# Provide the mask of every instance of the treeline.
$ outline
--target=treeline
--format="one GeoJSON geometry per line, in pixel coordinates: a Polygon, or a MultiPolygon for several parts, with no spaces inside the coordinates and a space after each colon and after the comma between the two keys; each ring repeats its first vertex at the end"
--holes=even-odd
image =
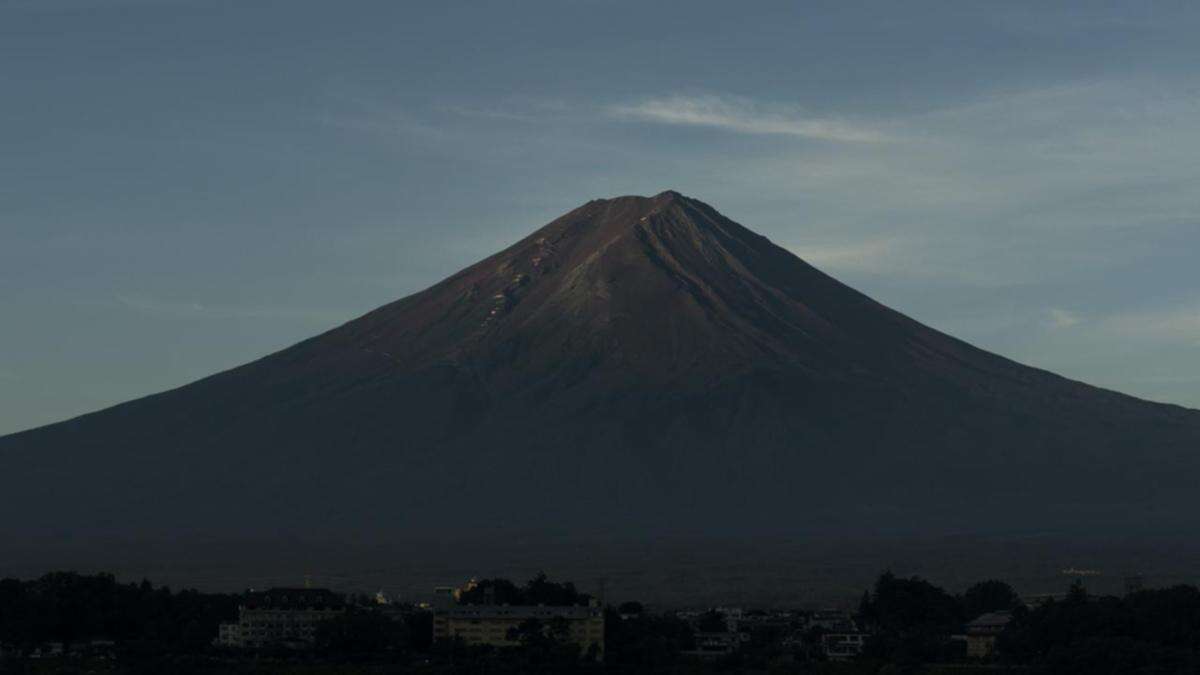
{"type": "Polygon", "coordinates": [[[461,604],[473,605],[488,604],[565,606],[586,605],[592,600],[590,595],[579,592],[572,582],[552,582],[544,573],[540,573],[520,587],[510,580],[502,578],[486,579],[476,582],[468,589],[463,591],[457,601],[461,604]]]}
{"type": "Polygon", "coordinates": [[[112,640],[127,650],[149,650],[183,654],[202,653],[210,647],[220,622],[236,618],[238,598],[234,595],[201,593],[192,589],[174,592],[168,587],[155,587],[149,582],[122,584],[109,574],[85,575],[56,571],[31,581],[0,579],[0,643],[23,653],[47,642],[75,643],[96,639],[112,640]]]}
{"type": "Polygon", "coordinates": [[[1073,675],[1200,673],[1200,589],[1184,585],[1166,589],[1140,591],[1123,597],[1089,595],[1079,582],[1072,585],[1063,599],[1053,600],[1028,608],[1005,582],[989,581],[972,586],[963,595],[954,595],[917,577],[904,579],[885,572],[863,598],[857,617],[870,634],[862,660],[890,664],[917,673],[921,665],[965,660],[964,644],[950,637],[963,632],[966,622],[988,611],[1011,611],[1011,620],[998,637],[994,662],[999,665],[1020,666],[1039,672],[1073,675]]]}
{"type": "Polygon", "coordinates": [[[1181,585],[1166,589],[1144,590],[1123,597],[1089,596],[1081,585],[1075,584],[1063,600],[1046,603],[1031,610],[1020,610],[999,641],[1000,654],[1009,662],[1041,664],[1050,672],[1068,675],[1163,673],[1200,673],[1200,590],[1193,586],[1181,585]]]}
{"type": "Polygon", "coordinates": [[[314,637],[313,654],[318,656],[343,660],[360,660],[385,655],[393,660],[428,652],[432,644],[432,615],[425,611],[410,612],[401,617],[385,613],[379,607],[368,604],[350,604],[344,614],[324,621],[319,625],[314,637]]]}
{"type": "MultiPolygon", "coordinates": [[[[1063,598],[1028,608],[1007,583],[985,580],[956,595],[917,577],[901,578],[885,572],[864,596],[853,619],[868,636],[863,654],[852,662],[826,663],[821,648],[822,630],[804,622],[797,612],[793,623],[747,622],[748,632],[737,652],[703,663],[687,657],[702,633],[723,630],[724,617],[712,611],[685,619],[670,613],[652,613],[636,602],[605,608],[605,662],[589,664],[565,632],[552,625],[523,625],[517,629],[518,648],[470,647],[458,641],[432,642],[432,614],[414,607],[378,607],[364,598],[352,599],[346,613],[319,625],[313,649],[305,653],[260,651],[256,662],[212,647],[219,623],[236,620],[241,595],[175,591],[148,583],[121,584],[110,575],[50,574],[32,581],[0,580],[0,646],[24,655],[43,644],[112,640],[119,664],[137,664],[130,672],[236,672],[245,664],[273,663],[274,672],[287,672],[286,664],[298,661],[322,668],[348,664],[429,672],[740,672],[751,670],[784,673],[936,673],[959,667],[968,660],[961,636],[968,621],[986,612],[1009,611],[1013,619],[998,637],[991,667],[1012,672],[1076,675],[1200,673],[1200,591],[1191,586],[1142,591],[1122,597],[1092,596],[1076,583],[1063,598]]],[[[521,585],[502,579],[486,579],[461,595],[461,603],[584,605],[591,599],[569,583],[558,583],[540,575],[521,585]]]]}
{"type": "Polygon", "coordinates": [[[866,645],[864,656],[902,664],[914,664],[965,659],[965,644],[949,640],[950,635],[961,634],[967,622],[985,613],[1015,610],[1022,605],[1018,594],[1005,582],[993,580],[977,583],[960,595],[951,594],[919,577],[900,578],[887,571],[877,579],[872,592],[865,593],[857,614],[858,622],[871,636],[866,645]]]}

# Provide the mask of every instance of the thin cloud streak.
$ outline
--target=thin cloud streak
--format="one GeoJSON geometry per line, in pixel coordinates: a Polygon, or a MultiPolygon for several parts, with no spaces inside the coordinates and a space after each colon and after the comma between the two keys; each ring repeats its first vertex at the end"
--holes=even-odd
{"type": "Polygon", "coordinates": [[[1108,330],[1124,338],[1139,338],[1161,343],[1187,344],[1200,347],[1200,302],[1196,302],[1177,306],[1116,314],[1109,317],[1103,322],[1103,329],[1108,330]]]}
{"type": "Polygon", "coordinates": [[[1051,308],[1048,312],[1050,323],[1053,328],[1061,329],[1070,328],[1078,325],[1084,321],[1083,317],[1077,313],[1069,310],[1058,308],[1051,308]]]}
{"type": "Polygon", "coordinates": [[[1164,256],[1165,248],[1187,240],[1183,225],[1200,219],[1200,200],[1192,186],[1199,173],[1194,159],[1200,147],[1200,94],[1190,88],[1114,79],[996,94],[918,115],[894,116],[878,123],[902,143],[842,145],[824,148],[756,148],[741,156],[720,156],[713,159],[731,192],[790,194],[788,208],[802,208],[806,222],[796,223],[782,214],[777,221],[795,232],[781,237],[796,243],[803,237],[837,245],[827,252],[796,248],[798,254],[819,264],[823,252],[831,269],[855,270],[860,259],[879,263],[870,271],[906,277],[919,276],[997,286],[1064,280],[1104,269],[1124,268],[1164,256]]]}
{"type": "Polygon", "coordinates": [[[821,244],[809,244],[791,247],[792,252],[807,262],[820,268],[833,270],[876,271],[889,265],[889,259],[896,255],[897,240],[890,238],[881,238],[849,243],[821,244]]]}
{"type": "Polygon", "coordinates": [[[737,133],[761,135],[781,135],[833,142],[856,143],[879,143],[890,139],[877,131],[838,120],[806,117],[795,111],[778,112],[765,109],[747,100],[715,96],[692,97],[676,95],[659,98],[649,98],[636,103],[610,107],[610,113],[617,117],[673,125],[709,127],[737,133]]]}

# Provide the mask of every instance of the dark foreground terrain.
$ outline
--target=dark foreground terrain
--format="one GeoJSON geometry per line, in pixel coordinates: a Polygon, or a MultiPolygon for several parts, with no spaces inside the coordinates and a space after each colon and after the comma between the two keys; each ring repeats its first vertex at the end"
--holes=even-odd
{"type": "MultiPolygon", "coordinates": [[[[0,579],[0,672],[11,673],[566,673],[768,673],[857,674],[1023,673],[1080,675],[1190,673],[1200,671],[1200,589],[1187,585],[1129,591],[1120,595],[1097,595],[1078,578],[1055,597],[1030,602],[1001,580],[976,582],[960,593],[951,593],[919,577],[883,573],[864,591],[855,610],[843,612],[719,607],[687,611],[653,609],[633,600],[604,607],[602,663],[594,646],[586,652],[552,620],[525,622],[509,630],[510,647],[481,646],[459,638],[434,639],[435,609],[395,601],[383,604],[366,594],[333,599],[339,610],[318,623],[310,641],[267,644],[251,649],[214,645],[219,623],[235,621],[242,606],[263,594],[178,592],[148,583],[119,583],[111,576],[57,572],[29,580],[0,579]],[[971,651],[978,618],[1004,616],[1003,626],[989,634],[986,652],[971,651]],[[829,649],[847,633],[861,637],[861,646],[848,655],[829,649]],[[734,637],[729,650],[705,653],[701,646],[720,636],[734,637]]],[[[596,599],[540,574],[522,586],[503,579],[483,579],[456,599],[457,605],[496,605],[505,600],[543,608],[594,603],[596,599]]]]}

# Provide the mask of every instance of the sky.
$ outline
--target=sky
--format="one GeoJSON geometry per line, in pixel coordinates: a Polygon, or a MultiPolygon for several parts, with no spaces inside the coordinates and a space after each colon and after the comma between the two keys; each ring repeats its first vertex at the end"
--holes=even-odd
{"type": "Polygon", "coordinates": [[[179,385],[265,355],[437,282],[592,198],[675,190],[696,197],[874,298],[940,330],[1016,360],[1141,397],[1200,408],[1200,51],[1200,4],[1180,2],[708,2],[500,1],[0,0],[0,434],[42,425],[179,385]]]}

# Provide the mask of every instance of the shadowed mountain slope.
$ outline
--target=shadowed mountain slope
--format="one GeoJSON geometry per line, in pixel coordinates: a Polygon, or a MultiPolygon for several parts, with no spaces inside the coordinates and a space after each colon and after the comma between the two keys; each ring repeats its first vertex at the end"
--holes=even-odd
{"type": "Polygon", "coordinates": [[[1094,388],[990,354],[917,323],[838,282],[697,200],[669,193],[588,202],[506,249],[423,291],[276,354],[177,389],[0,440],[0,533],[47,532],[128,535],[242,535],[267,532],[327,539],[352,533],[392,537],[450,531],[784,534],[805,532],[1036,531],[1093,532],[1193,528],[1199,523],[1200,413],[1094,388]]]}

